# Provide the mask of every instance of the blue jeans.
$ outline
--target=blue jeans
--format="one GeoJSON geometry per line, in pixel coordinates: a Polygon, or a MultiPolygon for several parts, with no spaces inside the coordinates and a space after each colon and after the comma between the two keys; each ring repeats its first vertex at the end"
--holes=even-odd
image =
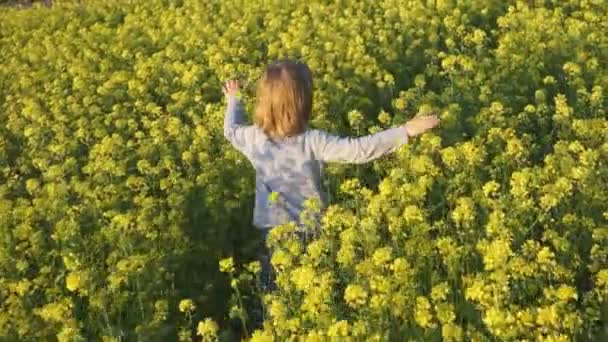
{"type": "Polygon", "coordinates": [[[262,235],[262,240],[260,248],[257,257],[261,264],[261,272],[260,277],[262,292],[268,292],[276,289],[275,276],[270,262],[272,255],[266,244],[268,234],[272,227],[265,227],[261,229],[262,235]]]}

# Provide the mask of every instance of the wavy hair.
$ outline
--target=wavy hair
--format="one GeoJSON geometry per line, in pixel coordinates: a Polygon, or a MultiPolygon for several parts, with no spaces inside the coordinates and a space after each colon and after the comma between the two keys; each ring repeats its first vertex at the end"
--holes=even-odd
{"type": "Polygon", "coordinates": [[[257,84],[255,114],[254,121],[269,137],[274,138],[286,137],[298,135],[306,130],[311,115],[312,105],[312,73],[306,64],[289,61],[282,61],[267,66],[263,75],[257,84]]]}

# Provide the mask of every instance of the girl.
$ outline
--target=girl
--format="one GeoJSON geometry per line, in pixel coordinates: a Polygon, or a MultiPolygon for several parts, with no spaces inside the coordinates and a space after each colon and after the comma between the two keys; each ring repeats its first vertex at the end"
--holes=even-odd
{"type": "MultiPolygon", "coordinates": [[[[323,207],[328,206],[326,196],[321,189],[321,175],[324,162],[359,163],[368,162],[394,151],[414,137],[438,125],[439,119],[434,115],[414,118],[402,126],[391,128],[375,134],[356,138],[335,136],[321,130],[308,128],[308,123],[311,115],[313,92],[312,75],[307,65],[288,61],[268,65],[257,86],[254,125],[245,125],[243,108],[240,99],[239,81],[227,81],[223,88],[227,101],[224,124],[224,134],[231,144],[249,159],[256,171],[256,189],[253,224],[261,230],[265,242],[267,234],[272,227],[292,221],[298,222],[304,201],[309,198],[318,199],[323,207]],[[275,198],[269,199],[271,193],[275,198]]],[[[264,249],[261,257],[263,286],[274,287],[269,253],[264,242],[264,249]]]]}

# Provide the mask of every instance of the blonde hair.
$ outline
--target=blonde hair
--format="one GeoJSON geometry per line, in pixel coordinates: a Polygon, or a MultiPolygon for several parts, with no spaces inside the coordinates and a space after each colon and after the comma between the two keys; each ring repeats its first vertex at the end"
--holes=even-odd
{"type": "Polygon", "coordinates": [[[307,65],[290,61],[285,61],[268,65],[257,86],[255,114],[255,123],[270,137],[286,137],[298,135],[306,130],[311,115],[312,105],[312,75],[307,65]]]}

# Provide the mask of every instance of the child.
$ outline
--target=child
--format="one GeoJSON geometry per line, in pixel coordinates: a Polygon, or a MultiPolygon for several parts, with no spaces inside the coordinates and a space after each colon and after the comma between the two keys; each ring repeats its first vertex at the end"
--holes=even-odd
{"type": "MultiPolygon", "coordinates": [[[[321,176],[324,162],[361,163],[368,162],[394,151],[414,137],[438,125],[439,119],[434,115],[414,118],[401,126],[388,129],[375,134],[356,138],[335,136],[320,130],[308,128],[308,123],[311,115],[313,91],[312,75],[307,65],[288,61],[268,65],[257,86],[254,125],[245,125],[238,81],[228,81],[222,89],[228,101],[224,123],[224,134],[231,144],[249,159],[256,171],[256,188],[253,225],[262,230],[264,240],[272,227],[292,221],[299,222],[299,215],[303,208],[304,201],[309,198],[318,199],[323,207],[327,206],[327,199],[321,188],[321,176]],[[269,200],[271,194],[278,195],[278,199],[269,200]]],[[[262,257],[262,275],[265,286],[274,287],[269,261],[270,255],[267,250],[262,257]]]]}

